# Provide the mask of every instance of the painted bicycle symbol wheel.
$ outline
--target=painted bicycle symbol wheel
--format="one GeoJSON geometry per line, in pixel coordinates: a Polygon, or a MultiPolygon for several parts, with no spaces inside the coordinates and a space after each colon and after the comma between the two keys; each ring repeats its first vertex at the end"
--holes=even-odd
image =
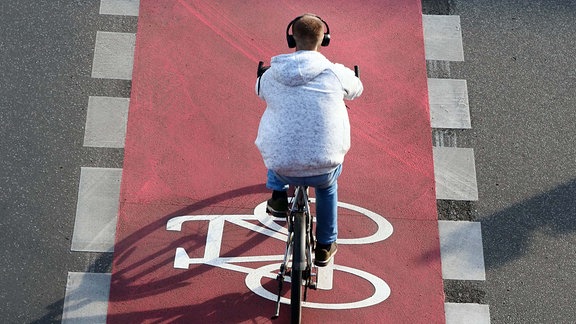
{"type": "MultiPolygon", "coordinates": [[[[387,299],[390,294],[390,288],[383,280],[367,272],[349,267],[335,264],[334,270],[346,272],[357,276],[370,282],[374,288],[374,293],[369,297],[360,301],[343,303],[326,303],[304,302],[301,304],[305,307],[312,308],[340,310],[367,307],[375,305],[387,299]]],[[[277,294],[266,290],[262,285],[260,280],[264,277],[269,277],[275,271],[279,271],[280,263],[263,266],[249,273],[246,277],[245,282],[248,288],[256,294],[262,297],[273,301],[277,301],[277,294]]],[[[290,299],[282,297],[281,302],[285,304],[290,304],[290,299]]]]}

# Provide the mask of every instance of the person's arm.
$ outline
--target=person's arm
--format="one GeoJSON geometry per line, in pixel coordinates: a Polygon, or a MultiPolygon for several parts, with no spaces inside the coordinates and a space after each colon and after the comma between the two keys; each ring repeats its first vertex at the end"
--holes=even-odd
{"type": "Polygon", "coordinates": [[[358,97],[362,94],[363,90],[363,85],[359,78],[356,76],[354,71],[340,64],[335,64],[334,72],[339,79],[343,87],[344,93],[344,98],[350,100],[358,97]]]}

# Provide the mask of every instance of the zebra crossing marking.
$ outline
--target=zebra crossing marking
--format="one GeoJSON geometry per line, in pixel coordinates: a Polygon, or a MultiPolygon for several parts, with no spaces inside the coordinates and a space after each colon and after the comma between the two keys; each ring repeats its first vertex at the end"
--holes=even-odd
{"type": "Polygon", "coordinates": [[[126,127],[128,118],[129,98],[100,97],[90,96],[89,99],[84,140],[84,146],[91,147],[123,148],[126,135],[126,127]]]}
{"type": "Polygon", "coordinates": [[[100,5],[100,9],[99,13],[105,15],[113,15],[134,16],[138,16],[139,12],[139,8],[140,0],[101,0],[100,5]]]}
{"type": "Polygon", "coordinates": [[[136,34],[132,33],[106,32],[98,31],[96,37],[96,43],[94,52],[94,56],[92,72],[92,77],[96,78],[130,80],[132,79],[136,34]]]}
{"type": "Polygon", "coordinates": [[[81,172],[76,214],[71,249],[73,251],[100,252],[111,252],[113,251],[119,201],[120,185],[122,169],[102,168],[82,167],[81,172]]]}

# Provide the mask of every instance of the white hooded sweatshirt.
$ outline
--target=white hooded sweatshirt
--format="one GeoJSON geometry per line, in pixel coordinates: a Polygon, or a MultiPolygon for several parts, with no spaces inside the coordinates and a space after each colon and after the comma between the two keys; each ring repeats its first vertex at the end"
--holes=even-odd
{"type": "Polygon", "coordinates": [[[332,63],[320,53],[315,51],[298,51],[294,53],[280,55],[272,58],[270,67],[256,83],[256,90],[260,98],[266,101],[267,107],[261,119],[255,143],[260,151],[266,167],[284,176],[303,177],[325,174],[332,171],[343,162],[345,155],[350,147],[350,127],[347,110],[343,99],[354,99],[363,92],[362,84],[353,71],[340,64],[332,63]]]}

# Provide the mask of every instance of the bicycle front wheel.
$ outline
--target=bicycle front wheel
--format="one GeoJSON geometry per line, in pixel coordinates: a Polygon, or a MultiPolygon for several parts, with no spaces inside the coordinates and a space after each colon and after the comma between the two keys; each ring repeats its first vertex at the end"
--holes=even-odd
{"type": "Polygon", "coordinates": [[[305,242],[306,225],[303,213],[298,213],[294,219],[294,238],[293,255],[291,275],[291,323],[301,323],[301,317],[303,293],[304,287],[302,283],[303,281],[303,273],[306,269],[305,242]]]}
{"type": "Polygon", "coordinates": [[[302,275],[302,271],[293,269],[291,273],[291,279],[292,283],[291,290],[291,324],[301,324],[302,299],[303,294],[302,275]]]}

